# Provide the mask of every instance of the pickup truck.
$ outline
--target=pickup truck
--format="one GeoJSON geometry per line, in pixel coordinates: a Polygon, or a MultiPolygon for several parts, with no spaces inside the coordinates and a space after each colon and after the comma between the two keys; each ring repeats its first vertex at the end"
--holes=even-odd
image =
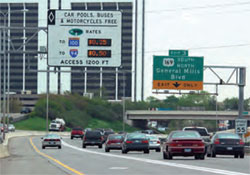
{"type": "Polygon", "coordinates": [[[208,132],[207,128],[203,127],[198,127],[193,126],[189,127],[185,127],[184,126],[183,131],[196,131],[200,134],[203,139],[205,143],[205,153],[207,149],[207,146],[210,142],[210,134],[208,132]]]}

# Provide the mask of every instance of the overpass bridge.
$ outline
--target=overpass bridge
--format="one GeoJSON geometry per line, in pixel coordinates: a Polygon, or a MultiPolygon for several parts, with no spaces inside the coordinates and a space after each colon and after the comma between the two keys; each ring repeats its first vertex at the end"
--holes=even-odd
{"type": "MultiPolygon", "coordinates": [[[[127,121],[128,120],[159,120],[178,119],[184,119],[193,120],[197,119],[202,120],[234,120],[238,118],[238,111],[158,111],[140,110],[127,110],[125,115],[127,121]]],[[[244,119],[246,119],[250,122],[250,112],[247,113],[249,114],[243,115],[244,119]]]]}

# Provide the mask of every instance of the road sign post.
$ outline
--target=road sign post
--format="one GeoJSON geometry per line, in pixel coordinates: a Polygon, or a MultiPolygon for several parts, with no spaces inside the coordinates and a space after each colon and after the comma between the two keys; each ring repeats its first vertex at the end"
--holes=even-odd
{"type": "Polygon", "coordinates": [[[153,63],[154,61],[153,70],[153,89],[165,89],[186,90],[202,90],[203,88],[203,69],[204,61],[203,57],[192,57],[188,56],[188,51],[176,50],[170,50],[169,54],[171,55],[169,56],[154,56],[154,58],[153,63]]]}

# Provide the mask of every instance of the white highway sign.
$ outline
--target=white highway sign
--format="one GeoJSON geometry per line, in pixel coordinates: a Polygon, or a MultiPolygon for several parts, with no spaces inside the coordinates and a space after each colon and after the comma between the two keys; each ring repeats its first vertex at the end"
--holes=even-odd
{"type": "Polygon", "coordinates": [[[117,67],[121,65],[121,37],[122,15],[120,11],[83,11],[61,10],[48,10],[48,66],[81,66],[104,67],[117,67]]]}
{"type": "Polygon", "coordinates": [[[247,120],[245,119],[236,119],[235,121],[235,125],[236,133],[241,134],[243,134],[247,132],[247,120]]]}

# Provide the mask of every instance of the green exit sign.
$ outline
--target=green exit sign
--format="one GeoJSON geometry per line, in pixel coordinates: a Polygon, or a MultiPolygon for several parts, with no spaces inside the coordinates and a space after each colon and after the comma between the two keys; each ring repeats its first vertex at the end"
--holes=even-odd
{"type": "Polygon", "coordinates": [[[248,115],[248,111],[245,111],[241,114],[245,115],[248,115]]]}
{"type": "Polygon", "coordinates": [[[188,50],[169,50],[169,56],[188,56],[188,50]]]}

